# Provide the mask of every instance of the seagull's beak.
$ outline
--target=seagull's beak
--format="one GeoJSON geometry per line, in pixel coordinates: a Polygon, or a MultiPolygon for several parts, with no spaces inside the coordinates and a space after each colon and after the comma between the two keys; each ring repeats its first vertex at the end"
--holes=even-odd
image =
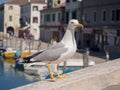
{"type": "Polygon", "coordinates": [[[83,24],[79,24],[81,23],[77,24],[77,27],[83,28],[84,27],[83,24]]]}

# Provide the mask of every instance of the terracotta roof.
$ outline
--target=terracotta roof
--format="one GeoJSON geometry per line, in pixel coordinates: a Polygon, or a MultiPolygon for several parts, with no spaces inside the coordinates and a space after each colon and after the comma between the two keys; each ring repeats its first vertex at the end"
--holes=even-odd
{"type": "Polygon", "coordinates": [[[17,4],[21,4],[20,5],[28,3],[41,3],[45,3],[45,0],[7,0],[9,1],[5,3],[17,4]],[[31,2],[29,2],[29,1],[30,1],[31,2]]]}

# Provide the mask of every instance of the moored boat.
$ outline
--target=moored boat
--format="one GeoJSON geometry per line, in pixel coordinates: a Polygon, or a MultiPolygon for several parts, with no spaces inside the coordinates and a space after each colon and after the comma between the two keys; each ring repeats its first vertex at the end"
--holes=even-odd
{"type": "MultiPolygon", "coordinates": [[[[16,53],[21,53],[17,51],[21,51],[19,50],[12,50],[12,48],[7,48],[7,49],[4,53],[4,58],[14,58],[16,53]]],[[[27,49],[26,51],[22,51],[21,54],[22,59],[23,58],[28,56],[29,54],[30,56],[30,53],[27,49]]]]}
{"type": "MultiPolygon", "coordinates": [[[[13,52],[5,52],[4,55],[5,58],[14,58],[16,51],[11,51],[13,52]]],[[[31,54],[27,51],[23,51],[21,57],[23,58],[28,56],[29,55],[31,54]]]]}

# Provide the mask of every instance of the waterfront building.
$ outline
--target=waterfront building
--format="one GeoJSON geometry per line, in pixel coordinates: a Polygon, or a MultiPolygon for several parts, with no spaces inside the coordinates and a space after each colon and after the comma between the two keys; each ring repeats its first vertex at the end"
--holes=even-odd
{"type": "Polygon", "coordinates": [[[19,22],[20,14],[20,6],[18,4],[8,3],[3,3],[5,4],[1,4],[0,7],[0,31],[6,33],[10,33],[8,34],[18,36],[18,31],[20,26],[19,22]]]}
{"type": "Polygon", "coordinates": [[[93,32],[91,33],[92,37],[91,38],[89,37],[90,39],[91,47],[97,47],[101,50],[103,50],[103,49],[105,45],[116,46],[120,46],[120,0],[100,0],[98,3],[98,0],[83,0],[83,21],[86,28],[88,28],[88,31],[93,32]]]}
{"type": "Polygon", "coordinates": [[[50,42],[52,38],[57,38],[57,41],[61,40],[61,38],[62,38],[65,31],[64,30],[64,26],[65,14],[64,16],[65,12],[65,0],[48,0],[47,4],[47,8],[44,9],[40,11],[41,15],[40,18],[41,16],[41,22],[40,31],[41,29],[40,39],[43,41],[50,42]]]}
{"type": "Polygon", "coordinates": [[[65,19],[66,23],[67,24],[70,19],[78,19],[80,23],[81,22],[83,21],[81,19],[83,18],[80,18],[82,14],[81,11],[82,3],[81,5],[82,0],[66,0],[66,5],[65,9],[66,15],[66,21],[65,19]]]}
{"type": "Polygon", "coordinates": [[[40,19],[41,21],[40,17],[41,13],[40,15],[40,10],[41,10],[46,7],[46,4],[44,0],[42,1],[38,0],[40,1],[37,0],[37,2],[32,2],[29,0],[29,2],[25,4],[21,5],[21,16],[20,14],[21,18],[20,16],[21,27],[29,26],[28,27],[30,28],[28,29],[31,34],[33,35],[35,40],[38,40],[40,37],[40,29],[39,27],[40,23],[40,19]]]}
{"type": "Polygon", "coordinates": [[[34,38],[38,40],[40,36],[40,31],[39,27],[40,23],[40,10],[44,8],[46,5],[46,0],[8,0],[7,2],[0,5],[0,17],[1,15],[0,20],[1,20],[0,25],[0,29],[1,27],[0,31],[4,32],[5,33],[9,33],[10,35],[19,36],[21,30],[24,31],[29,29],[27,28],[26,30],[26,26],[30,25],[29,26],[29,28],[31,34],[33,34],[34,38]]]}

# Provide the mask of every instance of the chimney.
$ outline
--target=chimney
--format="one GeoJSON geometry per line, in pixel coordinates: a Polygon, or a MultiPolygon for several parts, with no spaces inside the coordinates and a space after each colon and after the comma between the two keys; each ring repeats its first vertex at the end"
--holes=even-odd
{"type": "Polygon", "coordinates": [[[32,2],[30,1],[32,0],[28,0],[28,3],[32,2]]]}

